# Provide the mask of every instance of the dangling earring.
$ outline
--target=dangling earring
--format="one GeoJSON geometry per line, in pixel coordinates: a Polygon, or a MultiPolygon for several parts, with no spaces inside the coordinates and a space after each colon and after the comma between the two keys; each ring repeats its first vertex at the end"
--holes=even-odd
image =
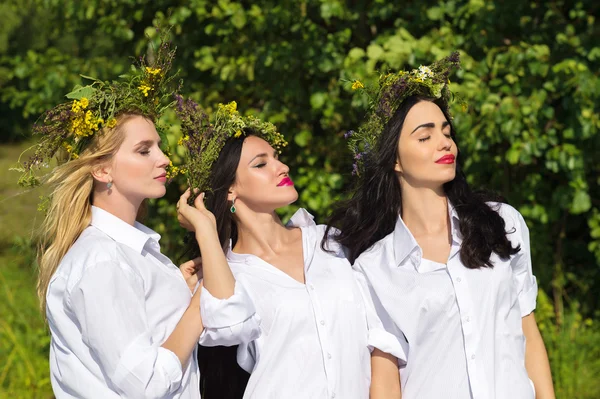
{"type": "Polygon", "coordinates": [[[235,202],[235,197],[232,201],[232,205],[230,209],[230,211],[233,215],[236,211],[235,202]]]}
{"type": "Polygon", "coordinates": [[[111,182],[110,180],[107,184],[107,189],[110,190],[112,188],[113,184],[112,180],[111,182]]]}

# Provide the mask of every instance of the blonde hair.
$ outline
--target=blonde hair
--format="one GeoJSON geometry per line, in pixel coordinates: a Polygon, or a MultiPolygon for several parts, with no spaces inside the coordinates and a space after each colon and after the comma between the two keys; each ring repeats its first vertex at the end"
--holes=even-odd
{"type": "Polygon", "coordinates": [[[93,197],[94,181],[92,174],[94,169],[110,161],[116,153],[123,142],[125,137],[124,130],[125,123],[140,114],[134,113],[126,113],[117,117],[117,125],[112,129],[105,129],[95,134],[92,142],[77,158],[69,161],[55,169],[46,183],[51,187],[50,201],[45,218],[40,229],[40,242],[38,250],[39,273],[37,287],[37,292],[40,302],[41,309],[45,316],[47,290],[51,279],[64,256],[91,221],[91,209],[93,197]]]}

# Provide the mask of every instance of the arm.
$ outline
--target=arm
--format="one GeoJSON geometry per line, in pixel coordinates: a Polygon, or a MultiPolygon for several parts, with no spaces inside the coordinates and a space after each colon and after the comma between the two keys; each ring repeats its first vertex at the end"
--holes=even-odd
{"type": "Polygon", "coordinates": [[[103,262],[88,268],[66,298],[66,304],[73,314],[80,328],[83,342],[90,348],[104,374],[118,393],[129,398],[158,398],[172,395],[180,386],[184,367],[188,362],[202,329],[198,307],[198,298],[192,303],[175,329],[174,334],[182,341],[170,346],[171,337],[164,343],[154,341],[153,334],[147,321],[145,296],[143,281],[125,265],[114,262],[103,262]],[[185,335],[180,333],[185,329],[185,335]]]}
{"type": "Polygon", "coordinates": [[[399,362],[404,365],[406,361],[406,349],[407,345],[402,334],[395,325],[391,329],[392,321],[388,320],[388,327],[384,328],[384,324],[378,315],[386,311],[378,312],[365,277],[360,270],[359,265],[355,264],[354,276],[358,286],[365,307],[368,330],[368,345],[373,349],[371,355],[371,376],[370,399],[401,399],[401,386],[399,370],[399,362]],[[400,335],[403,342],[399,341],[400,335]]]}
{"type": "Polygon", "coordinates": [[[378,349],[374,349],[371,355],[371,376],[370,399],[401,399],[401,388],[398,365],[396,357],[383,352],[378,349]]]}
{"type": "Polygon", "coordinates": [[[537,399],[554,399],[555,395],[553,386],[550,366],[546,349],[535,319],[534,312],[522,318],[523,331],[526,339],[526,345],[525,364],[529,377],[533,382],[535,387],[537,399]]]}
{"type": "Polygon", "coordinates": [[[193,296],[190,304],[172,333],[162,345],[162,347],[174,353],[178,358],[181,364],[183,365],[188,363],[189,357],[194,350],[197,344],[200,335],[203,330],[203,326],[199,311],[200,303],[200,297],[201,289],[198,289],[193,296]]]}
{"type": "Polygon", "coordinates": [[[532,271],[529,230],[521,214],[515,210],[513,218],[517,241],[521,248],[518,254],[513,257],[511,265],[518,295],[518,299],[522,320],[522,328],[526,343],[525,364],[529,377],[533,382],[538,399],[555,399],[549,362],[545,346],[537,325],[533,311],[535,310],[538,290],[536,279],[532,271]]]}
{"type": "Polygon", "coordinates": [[[192,225],[194,229],[197,240],[199,244],[202,257],[204,287],[213,294],[216,298],[223,299],[228,298],[234,294],[235,281],[223,252],[219,239],[214,215],[204,207],[204,192],[194,200],[194,207],[188,205],[188,200],[190,196],[189,188],[180,198],[177,206],[178,212],[178,219],[182,225],[192,225]]]}

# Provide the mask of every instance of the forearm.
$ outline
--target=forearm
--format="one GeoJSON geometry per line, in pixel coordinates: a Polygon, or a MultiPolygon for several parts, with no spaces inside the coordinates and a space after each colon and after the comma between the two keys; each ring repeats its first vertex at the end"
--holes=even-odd
{"type": "Polygon", "coordinates": [[[231,297],[234,293],[235,280],[226,259],[220,244],[216,230],[215,233],[199,237],[197,233],[197,240],[199,244],[202,258],[203,272],[203,285],[215,298],[224,299],[231,297]]]}
{"type": "Polygon", "coordinates": [[[199,307],[197,302],[192,302],[167,340],[163,343],[162,347],[171,351],[177,356],[181,363],[184,370],[190,356],[196,347],[203,328],[199,307]]]}
{"type": "Polygon", "coordinates": [[[533,382],[536,390],[536,399],[554,399],[555,395],[552,380],[550,365],[546,349],[543,340],[536,323],[533,313],[523,318],[523,328],[526,339],[526,348],[525,361],[526,367],[529,377],[533,382]]]}
{"type": "Polygon", "coordinates": [[[393,356],[383,352],[378,349],[374,349],[371,358],[371,375],[370,398],[373,399],[401,399],[401,390],[398,366],[397,359],[393,356]]]}

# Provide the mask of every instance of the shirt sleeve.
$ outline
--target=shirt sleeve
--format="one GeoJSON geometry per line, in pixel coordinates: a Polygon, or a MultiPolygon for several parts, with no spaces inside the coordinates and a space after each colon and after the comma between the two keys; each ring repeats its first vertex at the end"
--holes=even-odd
{"type": "Polygon", "coordinates": [[[535,310],[538,291],[537,281],[532,271],[531,253],[530,249],[529,230],[521,214],[514,209],[514,232],[507,237],[514,235],[518,244],[521,247],[519,252],[511,258],[511,266],[513,273],[513,278],[518,294],[518,299],[522,317],[527,316],[535,310]]]}
{"type": "Polygon", "coordinates": [[[127,398],[160,398],[169,396],[180,387],[182,378],[182,367],[177,357],[173,352],[161,347],[161,343],[153,340],[146,316],[145,294],[142,279],[124,265],[114,262],[104,262],[86,269],[81,279],[73,288],[65,299],[68,308],[71,309],[80,327],[83,341],[91,350],[103,373],[107,378],[112,389],[127,398]]]}
{"type": "Polygon", "coordinates": [[[204,346],[230,346],[242,344],[246,344],[258,338],[261,332],[260,327],[260,318],[255,309],[254,303],[244,288],[242,284],[236,281],[233,295],[226,299],[220,299],[216,298],[203,286],[200,299],[200,306],[204,329],[200,337],[199,343],[204,346]]]}
{"type": "Polygon", "coordinates": [[[397,358],[399,366],[405,366],[407,359],[408,344],[404,338],[404,336],[393,323],[383,308],[377,310],[370,291],[365,277],[361,271],[354,269],[354,275],[365,307],[368,329],[368,344],[371,351],[376,348],[397,358]],[[380,316],[383,312],[388,323],[387,329],[384,325],[380,316]]]}

